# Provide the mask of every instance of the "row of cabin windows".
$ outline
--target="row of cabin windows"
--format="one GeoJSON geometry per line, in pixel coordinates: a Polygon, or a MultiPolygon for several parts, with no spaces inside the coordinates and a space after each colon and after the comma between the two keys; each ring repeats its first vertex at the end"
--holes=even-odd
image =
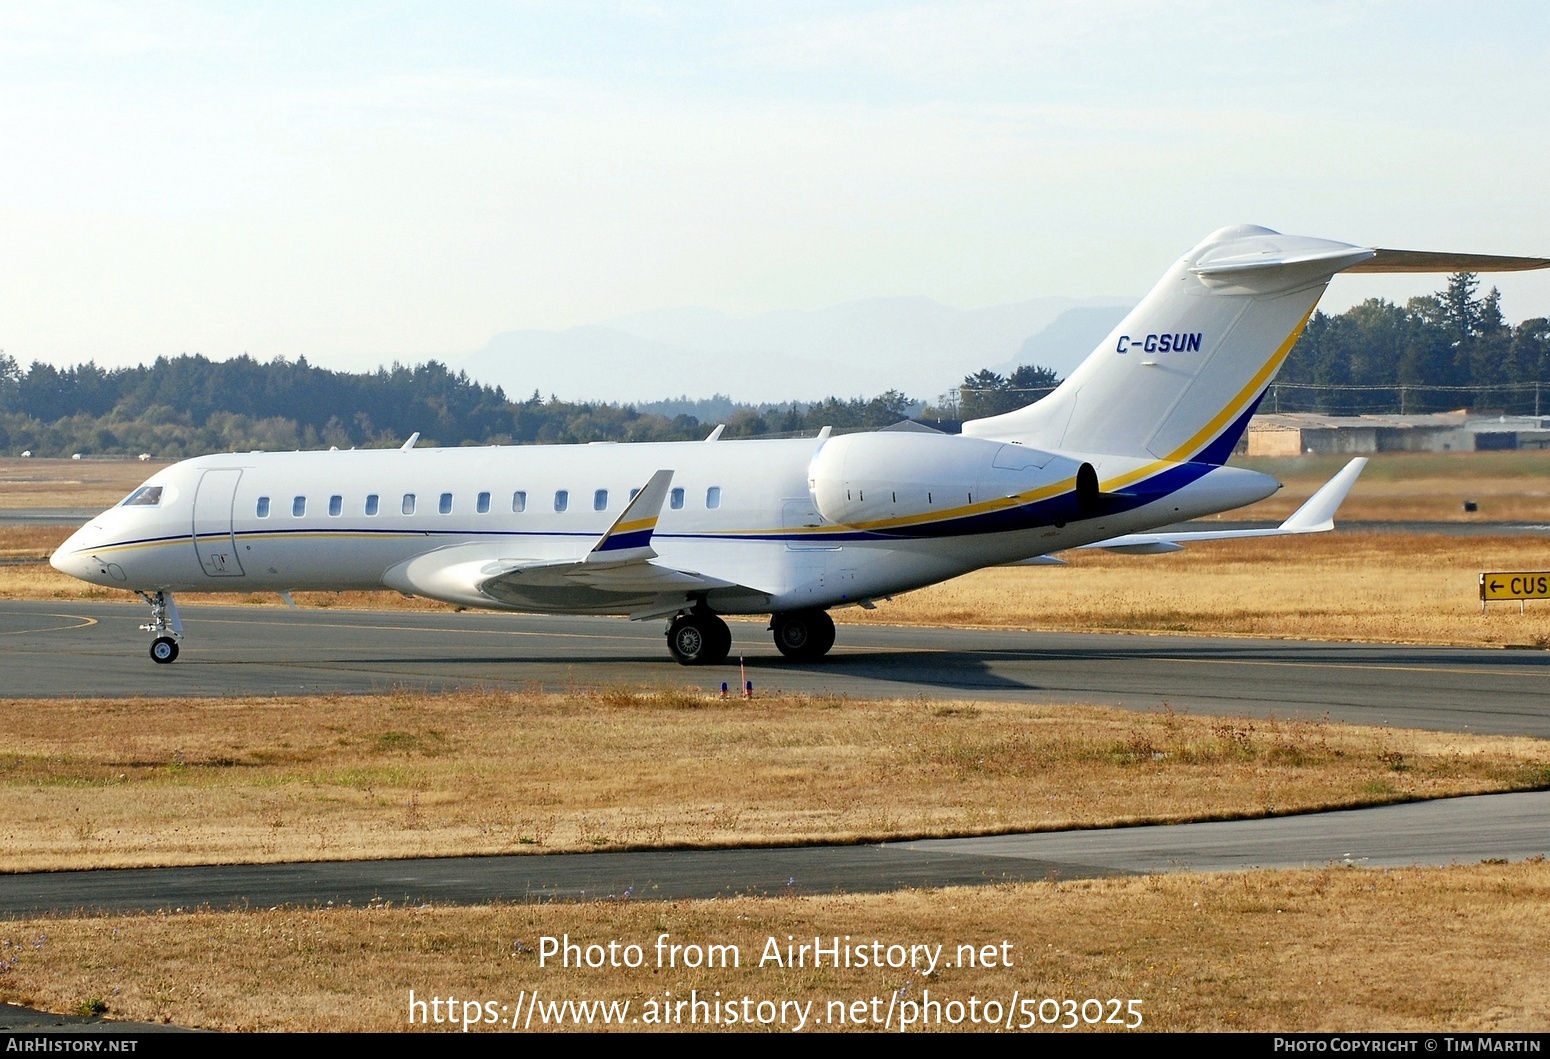
{"type": "MultiPolygon", "coordinates": [[[[592,506],[594,511],[605,511],[608,507],[609,492],[606,488],[593,491],[592,506]]],[[[721,487],[713,486],[707,489],[705,503],[706,509],[718,509],[721,504],[721,487]]],[[[553,511],[564,512],[568,510],[570,501],[568,490],[559,490],[554,493],[553,511]]],[[[381,511],[379,494],[368,494],[364,502],[364,515],[375,516],[381,511]]],[[[511,511],[515,513],[525,512],[527,508],[527,491],[517,491],[512,494],[511,511]]],[[[402,496],[400,512],[405,515],[415,514],[417,507],[417,494],[407,493],[402,496]]],[[[438,495],[437,512],[444,515],[453,513],[453,494],[449,492],[438,495]]],[[[480,491],[475,500],[476,513],[484,514],[490,512],[492,493],[480,491]]],[[[307,496],[293,496],[291,511],[293,517],[304,517],[307,512],[307,496]]],[[[684,488],[673,488],[669,495],[669,506],[673,509],[683,509],[685,502],[684,488]]],[[[259,496],[256,503],[256,517],[269,518],[271,511],[271,499],[267,496],[259,496]]],[[[343,498],[339,495],[331,495],[328,501],[328,514],[332,517],[342,516],[343,498]]],[[[633,500],[640,490],[633,487],[629,492],[629,499],[633,500]]]]}

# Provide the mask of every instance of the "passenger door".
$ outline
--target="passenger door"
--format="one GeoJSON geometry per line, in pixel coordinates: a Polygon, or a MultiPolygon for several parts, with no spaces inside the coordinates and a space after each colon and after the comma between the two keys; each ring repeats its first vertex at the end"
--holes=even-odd
{"type": "Polygon", "coordinates": [[[233,510],[236,488],[242,474],[241,469],[216,469],[204,472],[196,489],[192,530],[196,551],[205,573],[213,577],[228,577],[243,576],[245,572],[240,562],[233,532],[233,510]]]}

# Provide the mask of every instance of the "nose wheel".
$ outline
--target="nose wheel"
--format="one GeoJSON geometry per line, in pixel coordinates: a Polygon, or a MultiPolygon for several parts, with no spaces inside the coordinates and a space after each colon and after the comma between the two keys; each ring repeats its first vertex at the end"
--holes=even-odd
{"type": "Polygon", "coordinates": [[[137,593],[150,605],[152,613],[151,621],[140,627],[142,631],[151,632],[154,636],[149,653],[153,661],[159,664],[169,664],[177,659],[183,627],[171,593],[163,590],[152,594],[141,592],[137,593]]]}

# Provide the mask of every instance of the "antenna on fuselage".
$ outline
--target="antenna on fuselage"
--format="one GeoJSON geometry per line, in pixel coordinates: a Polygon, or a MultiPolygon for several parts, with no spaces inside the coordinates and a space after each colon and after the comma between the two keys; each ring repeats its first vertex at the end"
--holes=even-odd
{"type": "Polygon", "coordinates": [[[407,452],[413,449],[420,436],[420,432],[414,432],[400,448],[400,451],[407,452]]]}
{"type": "Polygon", "coordinates": [[[725,424],[718,424],[705,440],[707,442],[714,442],[718,440],[725,428],[725,424]]]}

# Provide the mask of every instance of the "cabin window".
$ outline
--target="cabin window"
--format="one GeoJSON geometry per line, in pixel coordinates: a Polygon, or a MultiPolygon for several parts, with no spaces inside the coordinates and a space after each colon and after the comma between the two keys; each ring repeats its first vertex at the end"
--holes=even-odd
{"type": "Polygon", "coordinates": [[[401,511],[403,515],[414,515],[416,507],[416,496],[412,493],[407,493],[402,496],[401,511]]]}
{"type": "Polygon", "coordinates": [[[445,515],[451,513],[453,508],[453,494],[449,492],[440,494],[438,505],[438,509],[439,513],[445,515]]]}
{"type": "Polygon", "coordinates": [[[306,500],[305,496],[297,496],[293,498],[292,513],[294,517],[301,517],[305,515],[306,511],[306,500]]]}
{"type": "Polygon", "coordinates": [[[266,496],[257,497],[256,510],[256,516],[259,518],[268,518],[270,514],[270,498],[266,496]]]}
{"type": "Polygon", "coordinates": [[[683,488],[672,488],[670,495],[670,507],[673,509],[681,509],[684,505],[685,492],[683,488]]]}
{"type": "Polygon", "coordinates": [[[595,511],[602,511],[606,510],[608,502],[608,491],[605,489],[599,489],[594,491],[594,498],[593,505],[595,511]]]}
{"type": "Polygon", "coordinates": [[[379,496],[376,494],[368,494],[365,500],[364,511],[367,516],[374,516],[378,514],[379,508],[379,496]]]}
{"type": "Polygon", "coordinates": [[[555,492],[554,501],[554,510],[557,512],[563,512],[567,510],[568,504],[568,490],[559,490],[555,492]]]}
{"type": "Polygon", "coordinates": [[[162,498],[163,486],[142,486],[132,493],[122,502],[121,506],[157,506],[162,498]]]}
{"type": "Polygon", "coordinates": [[[339,517],[342,513],[342,496],[338,495],[331,495],[329,502],[328,512],[331,517],[339,517]]]}
{"type": "Polygon", "coordinates": [[[489,492],[481,492],[477,495],[476,504],[476,511],[481,514],[488,513],[490,509],[491,495],[489,492]]]}
{"type": "Polygon", "coordinates": [[[629,492],[629,500],[633,501],[639,493],[641,489],[637,488],[631,488],[629,492]]]}
{"type": "Polygon", "coordinates": [[[516,491],[513,493],[512,506],[513,513],[521,513],[525,511],[526,505],[526,495],[525,491],[516,491]]]}
{"type": "Polygon", "coordinates": [[[706,507],[709,509],[716,509],[720,507],[721,501],[721,491],[720,487],[712,486],[707,489],[706,500],[706,507]]]}

